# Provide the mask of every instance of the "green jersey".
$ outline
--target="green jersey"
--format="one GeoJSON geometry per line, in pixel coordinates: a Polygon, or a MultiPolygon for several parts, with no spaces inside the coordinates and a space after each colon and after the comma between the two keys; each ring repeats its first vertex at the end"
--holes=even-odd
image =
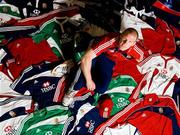
{"type": "Polygon", "coordinates": [[[17,135],[36,135],[34,134],[43,135],[59,135],[61,134],[65,123],[67,119],[70,115],[70,113],[67,107],[65,107],[58,105],[53,106],[47,107],[41,110],[39,110],[31,114],[24,119],[21,124],[17,131],[17,135]]]}

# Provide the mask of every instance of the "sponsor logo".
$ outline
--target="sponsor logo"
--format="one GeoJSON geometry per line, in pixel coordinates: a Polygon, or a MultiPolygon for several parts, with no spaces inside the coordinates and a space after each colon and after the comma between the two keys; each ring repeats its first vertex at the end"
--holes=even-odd
{"type": "Polygon", "coordinates": [[[35,16],[39,15],[40,14],[40,10],[36,9],[34,9],[33,12],[35,16]]]}
{"type": "Polygon", "coordinates": [[[162,69],[159,74],[160,77],[164,79],[167,79],[168,78],[167,74],[167,70],[166,69],[162,69]]]}
{"type": "Polygon", "coordinates": [[[50,85],[50,82],[45,82],[44,84],[43,82],[43,87],[45,88],[41,88],[41,90],[43,93],[48,92],[54,89],[56,89],[56,85],[54,84],[50,85]]]}
{"type": "Polygon", "coordinates": [[[89,134],[90,133],[93,133],[95,126],[94,128],[95,121],[89,120],[91,121],[87,121],[85,124],[85,125],[88,129],[89,134]]]}
{"type": "Polygon", "coordinates": [[[68,43],[68,42],[72,41],[72,38],[70,37],[69,36],[67,33],[65,33],[61,36],[61,40],[60,40],[62,44],[68,43]]]}
{"type": "Polygon", "coordinates": [[[8,132],[12,130],[12,126],[10,124],[8,127],[7,125],[4,129],[4,132],[8,132]]]}
{"type": "Polygon", "coordinates": [[[5,127],[4,130],[5,134],[8,135],[15,135],[17,131],[17,130],[10,125],[9,125],[5,127]]]}
{"type": "Polygon", "coordinates": [[[47,135],[53,135],[53,132],[52,131],[48,131],[44,134],[47,135]]]}
{"type": "Polygon", "coordinates": [[[43,82],[43,87],[45,87],[45,88],[49,86],[50,86],[50,82],[45,82],[44,84],[43,82]]]}
{"type": "Polygon", "coordinates": [[[127,106],[129,103],[129,101],[124,98],[119,98],[117,99],[118,103],[116,105],[117,108],[121,108],[127,106]]]}
{"type": "Polygon", "coordinates": [[[86,127],[88,128],[90,126],[90,122],[88,121],[86,121],[85,126],[86,127]]]}

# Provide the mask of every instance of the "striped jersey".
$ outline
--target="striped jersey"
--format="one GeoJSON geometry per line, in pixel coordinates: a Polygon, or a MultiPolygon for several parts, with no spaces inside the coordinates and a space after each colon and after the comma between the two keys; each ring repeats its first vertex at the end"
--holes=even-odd
{"type": "Polygon", "coordinates": [[[34,101],[38,103],[38,107],[41,108],[45,107],[50,105],[57,104],[57,102],[61,102],[61,100],[64,94],[64,91],[66,87],[66,80],[67,82],[66,76],[58,77],[59,76],[55,76],[51,73],[51,69],[48,73],[47,66],[48,65],[41,65],[39,66],[31,66],[27,68],[27,69],[23,71],[22,75],[18,78],[11,84],[11,88],[17,92],[25,95],[27,94],[31,95],[34,101]]]}
{"type": "Polygon", "coordinates": [[[29,116],[25,117],[17,130],[17,135],[31,134],[46,135],[59,135],[61,134],[65,123],[70,114],[70,113],[67,107],[65,107],[58,105],[54,105],[56,106],[45,107],[47,108],[42,109],[30,114],[29,116]]]}
{"type": "Polygon", "coordinates": [[[152,55],[147,58],[139,64],[138,63],[137,67],[142,74],[146,74],[144,77],[144,78],[141,83],[145,84],[144,85],[141,89],[141,92],[144,94],[155,93],[158,95],[165,95],[172,96],[175,83],[178,79],[180,77],[180,73],[179,71],[180,67],[180,63],[179,60],[174,57],[170,56],[166,56],[159,54],[156,54],[152,55]]]}

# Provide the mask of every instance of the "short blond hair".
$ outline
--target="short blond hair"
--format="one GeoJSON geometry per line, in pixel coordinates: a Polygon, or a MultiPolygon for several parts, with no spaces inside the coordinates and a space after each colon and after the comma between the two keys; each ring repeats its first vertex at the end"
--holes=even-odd
{"type": "Polygon", "coordinates": [[[121,34],[122,38],[123,36],[127,36],[129,34],[135,34],[137,37],[138,39],[138,33],[136,29],[132,28],[128,28],[124,30],[121,34]]]}

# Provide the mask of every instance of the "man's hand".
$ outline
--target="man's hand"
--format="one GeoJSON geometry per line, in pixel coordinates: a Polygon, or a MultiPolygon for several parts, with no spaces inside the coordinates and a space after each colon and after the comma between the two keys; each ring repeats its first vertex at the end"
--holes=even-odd
{"type": "Polygon", "coordinates": [[[87,81],[86,84],[88,90],[92,90],[92,91],[96,89],[96,86],[93,80],[89,80],[91,81],[87,81]]]}

